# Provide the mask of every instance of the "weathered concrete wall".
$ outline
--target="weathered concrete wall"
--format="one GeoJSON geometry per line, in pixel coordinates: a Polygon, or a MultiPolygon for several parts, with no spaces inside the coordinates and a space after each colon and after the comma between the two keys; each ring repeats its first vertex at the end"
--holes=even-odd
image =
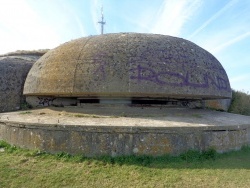
{"type": "Polygon", "coordinates": [[[82,154],[86,156],[93,156],[108,155],[112,156],[123,155],[151,155],[156,156],[166,154],[170,154],[177,155],[191,149],[201,150],[205,150],[211,147],[215,148],[218,152],[222,152],[239,149],[244,145],[250,145],[250,127],[242,125],[243,126],[195,127],[141,127],[89,126],[77,126],[36,124],[0,121],[0,139],[4,140],[12,144],[23,147],[33,149],[38,149],[53,153],[64,151],[73,154],[82,154]]]}
{"type": "Polygon", "coordinates": [[[0,112],[11,111],[20,109],[20,105],[24,100],[22,93],[23,89],[23,87],[27,74],[34,62],[35,61],[27,61],[22,59],[18,59],[7,58],[0,60],[0,112]]]}
{"type": "Polygon", "coordinates": [[[65,98],[45,96],[41,97],[42,96],[27,96],[25,101],[33,107],[38,107],[55,106],[76,106],[77,104],[77,99],[75,98],[65,98]]]}
{"type": "Polygon", "coordinates": [[[119,97],[124,98],[128,97],[165,98],[181,98],[202,99],[231,98],[231,90],[229,81],[226,73],[222,66],[216,58],[208,52],[191,42],[183,39],[169,36],[149,34],[121,33],[119,34],[108,34],[104,35],[87,37],[68,42],[46,53],[32,68],[27,78],[24,89],[24,95],[47,96],[84,97],[119,97]]]}
{"type": "Polygon", "coordinates": [[[191,108],[206,108],[216,110],[222,111],[226,111],[227,112],[231,104],[231,99],[216,99],[212,100],[207,100],[197,101],[189,102],[189,105],[187,105],[191,108]]]}
{"type": "Polygon", "coordinates": [[[20,105],[25,101],[25,99],[22,93],[23,93],[23,88],[26,77],[30,69],[37,59],[38,60],[46,51],[47,50],[43,51],[31,51],[33,52],[25,51],[20,51],[7,54],[3,55],[0,56],[0,112],[11,111],[17,110],[20,109],[20,105]]]}
{"type": "Polygon", "coordinates": [[[221,99],[217,100],[206,100],[205,102],[205,106],[208,108],[217,110],[228,111],[229,108],[231,104],[231,99],[221,99]]]}

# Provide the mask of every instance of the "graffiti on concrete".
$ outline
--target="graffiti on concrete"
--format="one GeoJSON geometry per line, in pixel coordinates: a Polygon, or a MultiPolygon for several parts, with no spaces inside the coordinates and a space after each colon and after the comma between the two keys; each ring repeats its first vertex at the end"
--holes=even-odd
{"type": "Polygon", "coordinates": [[[97,67],[95,71],[94,70],[94,75],[99,76],[104,80],[106,79],[106,73],[105,69],[106,65],[106,62],[100,61],[95,61],[95,64],[97,64],[97,67]]]}
{"type": "Polygon", "coordinates": [[[37,97],[39,101],[37,106],[50,106],[54,103],[52,102],[57,98],[49,97],[37,97]]]}
{"type": "MultiPolygon", "coordinates": [[[[136,59],[130,58],[128,62],[130,67],[129,71],[130,79],[135,80],[139,83],[143,81],[149,81],[158,85],[162,86],[167,85],[175,87],[187,87],[189,86],[195,88],[208,88],[212,86],[219,90],[231,91],[231,90],[227,76],[225,71],[222,66],[214,64],[214,57],[210,57],[205,61],[201,62],[201,64],[194,61],[189,63],[188,58],[185,54],[181,54],[179,62],[174,62],[171,55],[160,62],[152,62],[148,60],[138,62],[136,59]]],[[[102,79],[102,80],[106,80],[107,69],[108,64],[101,59],[107,59],[107,54],[104,52],[95,57],[93,64],[95,64],[94,75],[102,79]]]]}
{"type": "Polygon", "coordinates": [[[106,61],[103,61],[103,59],[106,59],[107,55],[105,52],[99,52],[95,57],[94,62],[93,62],[95,65],[94,75],[101,78],[103,80],[107,79],[106,78],[106,70],[105,70],[107,66],[107,65],[106,61]]]}
{"type": "Polygon", "coordinates": [[[169,71],[157,71],[152,68],[149,68],[139,65],[135,68],[130,70],[136,74],[130,76],[130,79],[135,79],[139,81],[145,80],[146,81],[150,81],[155,83],[159,85],[168,85],[177,87],[190,86],[196,88],[208,88],[210,84],[216,87],[217,89],[222,90],[228,90],[228,81],[219,76],[213,77],[206,72],[201,75],[202,79],[200,83],[191,82],[190,79],[191,75],[189,71],[186,71],[186,73],[181,73],[169,71]]]}

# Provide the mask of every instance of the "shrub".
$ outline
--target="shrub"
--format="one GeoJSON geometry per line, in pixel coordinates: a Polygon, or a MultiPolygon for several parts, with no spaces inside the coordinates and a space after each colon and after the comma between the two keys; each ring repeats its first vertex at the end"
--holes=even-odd
{"type": "Polygon", "coordinates": [[[229,110],[229,112],[239,114],[246,115],[250,115],[250,95],[247,93],[246,93],[239,91],[232,90],[232,101],[229,110]]]}
{"type": "Polygon", "coordinates": [[[32,106],[26,102],[22,102],[20,106],[21,110],[27,110],[32,108],[32,106]]]}

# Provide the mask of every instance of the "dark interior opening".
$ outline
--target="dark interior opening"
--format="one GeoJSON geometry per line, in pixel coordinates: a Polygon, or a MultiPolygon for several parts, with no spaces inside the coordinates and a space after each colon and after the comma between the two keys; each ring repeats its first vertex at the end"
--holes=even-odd
{"type": "Polygon", "coordinates": [[[160,100],[144,100],[132,99],[132,104],[144,104],[159,105],[167,105],[168,101],[160,100]]]}
{"type": "Polygon", "coordinates": [[[101,101],[98,99],[79,99],[79,102],[82,103],[98,103],[101,101]]]}

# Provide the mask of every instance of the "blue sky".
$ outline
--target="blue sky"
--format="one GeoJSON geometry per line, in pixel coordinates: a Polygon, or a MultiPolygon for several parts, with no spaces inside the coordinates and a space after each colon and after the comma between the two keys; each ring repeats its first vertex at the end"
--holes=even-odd
{"type": "Polygon", "coordinates": [[[67,41],[81,37],[100,34],[100,27],[97,22],[100,20],[101,10],[103,4],[106,24],[104,30],[105,33],[129,32],[154,33],[175,36],[187,39],[197,44],[212,53],[222,64],[228,74],[232,89],[250,92],[250,0],[0,0],[0,54],[18,50],[33,50],[38,49],[53,48],[67,41]]]}

